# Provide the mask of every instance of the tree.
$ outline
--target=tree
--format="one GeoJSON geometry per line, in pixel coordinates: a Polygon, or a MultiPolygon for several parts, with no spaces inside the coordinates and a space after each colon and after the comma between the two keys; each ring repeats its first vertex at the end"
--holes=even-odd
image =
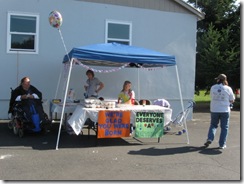
{"type": "MultiPolygon", "coordinates": [[[[225,73],[228,77],[228,80],[233,89],[240,87],[240,5],[236,6],[234,0],[197,0],[197,8],[205,13],[205,19],[198,22],[197,43],[196,66],[196,85],[203,89],[211,85],[216,81],[212,80],[221,73],[225,73]]],[[[187,2],[195,5],[196,1],[194,0],[189,0],[187,2]]]]}

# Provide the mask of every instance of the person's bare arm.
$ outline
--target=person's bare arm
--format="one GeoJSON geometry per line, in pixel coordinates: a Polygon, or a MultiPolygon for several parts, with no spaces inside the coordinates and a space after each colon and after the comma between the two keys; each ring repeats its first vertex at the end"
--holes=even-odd
{"type": "Polygon", "coordinates": [[[101,82],[98,89],[95,91],[97,93],[104,88],[104,84],[101,82]]]}

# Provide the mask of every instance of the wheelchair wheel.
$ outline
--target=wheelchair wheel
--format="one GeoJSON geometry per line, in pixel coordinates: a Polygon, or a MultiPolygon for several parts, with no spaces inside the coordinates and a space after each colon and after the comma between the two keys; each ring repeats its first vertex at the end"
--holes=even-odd
{"type": "Polygon", "coordinates": [[[8,122],[8,127],[11,131],[13,128],[13,120],[12,120],[8,122]]]}
{"type": "Polygon", "coordinates": [[[24,135],[24,131],[23,128],[21,128],[18,130],[18,134],[21,139],[24,135]]]}
{"type": "Polygon", "coordinates": [[[18,130],[20,130],[15,126],[13,126],[13,132],[16,136],[18,134],[18,130]]]}
{"type": "Polygon", "coordinates": [[[46,134],[48,133],[48,129],[44,126],[41,130],[41,133],[45,135],[46,134]]]}
{"type": "Polygon", "coordinates": [[[15,135],[19,135],[18,134],[20,128],[20,125],[21,121],[20,123],[18,119],[13,119],[12,123],[13,125],[13,132],[15,135]]]}

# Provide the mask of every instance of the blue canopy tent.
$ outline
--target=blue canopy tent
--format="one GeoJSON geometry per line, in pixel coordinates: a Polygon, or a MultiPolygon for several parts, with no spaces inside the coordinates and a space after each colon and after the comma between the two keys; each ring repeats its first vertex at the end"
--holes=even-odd
{"type": "Polygon", "coordinates": [[[158,52],[151,50],[146,49],[117,43],[108,43],[106,44],[99,44],[91,45],[80,47],[76,47],[71,50],[68,55],[65,55],[63,62],[65,63],[70,61],[70,59],[74,58],[80,61],[86,65],[101,66],[105,66],[116,67],[121,66],[127,63],[130,63],[129,67],[134,64],[138,64],[144,67],[158,67],[171,66],[176,65],[175,58],[174,56],[168,55],[158,52]]]}
{"type": "MultiPolygon", "coordinates": [[[[98,66],[119,67],[142,67],[146,68],[155,67],[160,67],[175,66],[176,70],[176,75],[178,83],[179,92],[181,103],[182,108],[182,112],[184,112],[184,109],[180,85],[178,71],[175,59],[175,56],[165,54],[155,51],[143,48],[115,43],[107,43],[103,44],[98,44],[79,47],[73,48],[69,53],[64,56],[63,63],[65,64],[69,64],[69,70],[66,85],[65,93],[63,101],[65,102],[66,100],[69,84],[72,67],[73,64],[81,64],[91,66],[98,66]]],[[[61,128],[62,123],[64,114],[65,103],[64,103],[61,115],[61,118],[59,130],[56,148],[58,150],[58,146],[61,128]]],[[[188,134],[187,135],[187,140],[189,144],[188,134]]]]}

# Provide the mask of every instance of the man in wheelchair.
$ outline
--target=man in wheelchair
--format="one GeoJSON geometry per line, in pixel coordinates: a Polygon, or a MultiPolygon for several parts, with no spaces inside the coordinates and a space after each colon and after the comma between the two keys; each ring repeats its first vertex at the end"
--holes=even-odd
{"type": "Polygon", "coordinates": [[[38,115],[38,121],[40,122],[37,122],[41,129],[45,129],[45,131],[51,128],[51,122],[48,118],[47,114],[44,112],[42,104],[42,93],[35,87],[30,84],[30,79],[29,77],[25,77],[21,79],[21,82],[19,86],[11,92],[11,96],[8,113],[11,113],[13,117],[18,119],[18,123],[22,122],[22,124],[26,124],[28,129],[34,129],[36,125],[35,124],[33,118],[33,113],[38,115]]]}

